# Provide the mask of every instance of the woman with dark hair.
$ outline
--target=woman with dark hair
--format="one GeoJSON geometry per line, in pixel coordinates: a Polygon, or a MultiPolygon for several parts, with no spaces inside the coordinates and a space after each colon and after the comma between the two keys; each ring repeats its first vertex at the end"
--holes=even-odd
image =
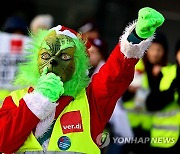
{"type": "MultiPolygon", "coordinates": [[[[146,53],[142,60],[137,63],[136,66],[135,76],[134,79],[128,89],[124,94],[122,97],[124,107],[127,111],[130,124],[133,130],[134,136],[134,138],[138,140],[141,139],[144,141],[137,144],[126,144],[124,149],[124,153],[133,152],[139,154],[144,153],[145,149],[149,153],[149,140],[145,141],[145,139],[149,139],[150,137],[150,132],[152,123],[151,120],[151,115],[148,110],[149,108],[148,104],[146,104],[146,100],[147,98],[151,98],[151,94],[153,91],[153,93],[159,90],[159,86],[162,76],[161,69],[168,64],[168,43],[165,35],[161,33],[156,33],[155,37],[151,45],[146,52],[146,53]]],[[[161,108],[162,104],[158,104],[154,105],[155,104],[151,103],[152,108],[161,108]]]]}
{"type": "Polygon", "coordinates": [[[180,125],[179,119],[180,115],[180,40],[178,40],[175,47],[176,64],[163,67],[161,71],[162,77],[160,83],[156,85],[156,89],[152,91],[151,92],[147,98],[146,101],[147,110],[155,113],[157,113],[152,115],[152,125],[153,123],[150,133],[152,138],[153,137],[159,137],[161,136],[170,140],[172,140],[171,143],[165,143],[159,144],[155,143],[151,143],[151,152],[155,154],[161,153],[166,154],[179,154],[180,150],[179,146],[180,142],[179,135],[180,137],[180,129],[179,125],[180,125]]]}
{"type": "Polygon", "coordinates": [[[168,44],[166,36],[162,33],[156,33],[154,40],[153,38],[153,42],[152,44],[149,48],[143,59],[145,66],[146,67],[148,67],[148,64],[158,64],[162,66],[163,66],[167,65],[168,57],[168,44]]]}

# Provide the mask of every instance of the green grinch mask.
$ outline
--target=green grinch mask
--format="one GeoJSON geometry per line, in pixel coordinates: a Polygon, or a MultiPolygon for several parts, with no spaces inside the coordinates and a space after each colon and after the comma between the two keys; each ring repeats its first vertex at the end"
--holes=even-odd
{"type": "Polygon", "coordinates": [[[86,42],[87,40],[83,38],[80,34],[76,34],[77,38],[74,38],[59,34],[52,30],[41,30],[35,35],[31,34],[32,41],[28,47],[27,50],[29,54],[26,56],[27,62],[20,64],[19,69],[16,75],[14,82],[15,85],[22,86],[24,87],[29,86],[33,87],[36,86],[41,75],[41,73],[44,67],[47,66],[49,70],[49,72],[53,71],[56,75],[61,76],[64,83],[64,94],[62,95],[68,96],[72,96],[75,98],[80,91],[84,88],[86,88],[90,81],[86,71],[90,68],[89,58],[86,49],[86,42]],[[51,59],[56,59],[54,60],[51,59]]]}
{"type": "Polygon", "coordinates": [[[69,37],[64,35],[57,35],[55,31],[51,31],[45,38],[43,42],[40,50],[38,54],[38,62],[39,72],[42,73],[44,67],[46,67],[48,68],[48,72],[51,72],[55,74],[60,77],[63,82],[66,82],[70,80],[75,70],[74,54],[76,49],[73,41],[72,38],[69,37]]]}

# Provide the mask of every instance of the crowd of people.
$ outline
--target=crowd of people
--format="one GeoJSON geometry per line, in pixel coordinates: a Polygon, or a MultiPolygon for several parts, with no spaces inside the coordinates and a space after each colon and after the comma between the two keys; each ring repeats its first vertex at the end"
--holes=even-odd
{"type": "MultiPolygon", "coordinates": [[[[147,50],[143,58],[135,66],[134,78],[128,88],[118,100],[111,118],[107,124],[104,131],[109,135],[105,140],[110,136],[110,143],[101,149],[101,154],[145,154],[143,153],[152,154],[179,154],[180,152],[180,73],[180,40],[177,40],[174,52],[176,62],[174,63],[168,61],[168,53],[170,50],[168,47],[168,40],[162,32],[156,32],[155,37],[152,41],[152,43],[147,50]],[[130,138],[130,143],[123,142],[119,143],[114,139],[117,138],[123,139],[130,138]],[[156,140],[156,138],[162,138],[160,142],[153,142],[152,139],[156,140]],[[166,143],[162,141],[167,139],[171,140],[166,143]],[[138,142],[141,138],[143,142],[138,142]]],[[[106,62],[109,56],[108,47],[108,43],[102,37],[100,33],[99,28],[94,22],[89,21],[77,29],[83,36],[87,38],[91,44],[89,51],[90,62],[91,66],[88,72],[90,79],[95,75],[106,62]]],[[[18,17],[14,17],[8,18],[3,27],[2,30],[4,32],[23,35],[28,35],[30,30],[33,34],[37,33],[38,29],[49,29],[53,27],[54,18],[48,14],[41,14],[34,18],[29,26],[25,24],[25,22],[18,17]]],[[[11,91],[7,89],[0,89],[0,102],[2,103],[4,98],[9,95],[11,91]]]]}

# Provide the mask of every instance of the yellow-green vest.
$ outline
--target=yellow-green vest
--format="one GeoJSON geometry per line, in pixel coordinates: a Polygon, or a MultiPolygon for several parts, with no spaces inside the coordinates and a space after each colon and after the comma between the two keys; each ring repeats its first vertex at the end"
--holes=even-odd
{"type": "MultiPolygon", "coordinates": [[[[89,105],[86,94],[85,89],[83,89],[77,96],[75,100],[69,103],[58,117],[53,128],[48,147],[46,153],[79,153],[96,154],[100,154],[100,150],[96,144],[93,141],[91,137],[90,124],[90,114],[89,105]],[[76,112],[76,111],[80,112],[82,123],[82,130],[84,131],[78,132],[72,132],[64,134],[63,133],[62,127],[60,121],[61,117],[71,112],[76,112]],[[65,141],[65,143],[63,142],[61,141],[65,141]]],[[[17,153],[27,152],[34,153],[42,153],[43,149],[35,137],[32,132],[24,143],[20,148],[17,153]]],[[[27,93],[27,89],[22,89],[24,90],[19,90],[11,93],[11,95],[14,101],[17,106],[19,105],[19,100],[27,93]]]]}
{"type": "Polygon", "coordinates": [[[10,91],[6,89],[0,89],[0,108],[2,104],[2,103],[6,96],[7,97],[9,95],[10,91]]]}
{"type": "MultiPolygon", "coordinates": [[[[142,129],[149,131],[151,127],[151,114],[149,112],[141,111],[135,109],[135,105],[134,98],[128,101],[123,103],[123,106],[127,112],[128,117],[130,125],[133,128],[142,127],[142,129]]],[[[145,69],[144,65],[143,60],[140,60],[136,65],[135,69],[142,72],[142,85],[143,89],[148,90],[149,88],[148,82],[147,75],[144,71],[145,71],[145,69]]]]}
{"type": "MultiPolygon", "coordinates": [[[[168,148],[173,146],[177,141],[179,137],[179,133],[180,129],[179,130],[180,122],[180,109],[178,104],[177,103],[177,95],[175,92],[174,98],[174,102],[173,102],[159,112],[153,114],[152,119],[152,126],[150,134],[151,134],[151,146],[155,147],[168,148]]],[[[159,87],[161,91],[166,90],[170,87],[171,83],[176,76],[176,65],[168,65],[170,66],[163,67],[161,73],[162,71],[163,77],[160,83],[160,87],[159,87]]]]}
{"type": "MultiPolygon", "coordinates": [[[[129,102],[124,103],[125,109],[127,110],[129,121],[133,129],[134,128],[141,126],[144,130],[150,130],[151,138],[151,146],[156,147],[166,148],[171,147],[176,143],[179,137],[180,114],[179,104],[178,106],[177,102],[177,96],[176,92],[174,98],[175,96],[174,102],[172,102],[166,107],[160,111],[152,113],[153,112],[142,112],[135,110],[134,100],[130,100],[129,102]]],[[[160,91],[166,90],[170,87],[171,83],[176,76],[176,66],[174,65],[169,65],[164,67],[163,67],[161,71],[162,71],[163,77],[160,82],[160,91]]],[[[147,75],[148,74],[144,73],[142,78],[142,88],[146,90],[147,89],[148,91],[149,87],[148,80],[147,75]]],[[[142,62],[140,62],[140,65],[142,65],[142,62]]],[[[140,67],[143,68],[143,66],[140,67]]],[[[156,102],[151,102],[154,103],[156,102]]]]}

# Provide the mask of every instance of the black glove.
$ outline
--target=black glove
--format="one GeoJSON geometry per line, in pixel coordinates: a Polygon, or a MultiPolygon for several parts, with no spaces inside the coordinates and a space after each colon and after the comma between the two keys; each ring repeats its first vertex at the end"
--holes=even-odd
{"type": "Polygon", "coordinates": [[[177,67],[176,72],[176,78],[173,80],[169,89],[173,90],[174,91],[180,91],[180,67],[177,67]]]}

